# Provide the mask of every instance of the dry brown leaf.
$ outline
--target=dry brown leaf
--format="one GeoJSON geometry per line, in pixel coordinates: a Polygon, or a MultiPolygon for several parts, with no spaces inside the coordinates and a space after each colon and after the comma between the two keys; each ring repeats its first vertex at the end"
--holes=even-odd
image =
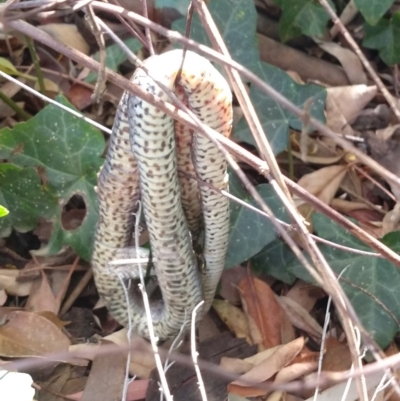
{"type": "Polygon", "coordinates": [[[93,94],[93,90],[89,88],[78,83],[74,83],[70,88],[68,95],[68,99],[79,111],[87,107],[93,103],[92,94],[93,94]]]}
{"type": "MultiPolygon", "coordinates": [[[[146,379],[150,377],[151,372],[155,367],[154,355],[149,343],[142,338],[136,335],[131,337],[130,345],[132,349],[129,373],[133,376],[138,376],[139,378],[146,379]]],[[[105,340],[110,341],[119,346],[128,347],[127,333],[127,329],[123,329],[103,338],[105,340]]]]}
{"type": "Polygon", "coordinates": [[[212,305],[220,318],[235,335],[239,338],[245,338],[250,345],[253,344],[250,333],[248,321],[244,312],[240,309],[227,301],[215,299],[212,305]]]}
{"type": "Polygon", "coordinates": [[[38,26],[38,28],[47,33],[62,43],[84,53],[85,55],[89,55],[90,50],[89,46],[74,24],[53,23],[55,24],[49,24],[38,26]]]}
{"type": "Polygon", "coordinates": [[[60,306],[60,302],[57,302],[49,283],[47,276],[42,269],[41,272],[40,270],[41,276],[40,280],[35,280],[33,284],[32,289],[27,301],[26,309],[35,312],[47,311],[52,312],[56,315],[58,314],[60,306]]]}
{"type": "Polygon", "coordinates": [[[353,135],[354,133],[349,124],[353,122],[360,112],[375,96],[377,92],[377,86],[355,85],[350,86],[334,87],[327,88],[326,109],[326,123],[328,127],[335,131],[350,135],[353,135]]]}
{"type": "MultiPolygon", "coordinates": [[[[384,395],[386,396],[385,399],[387,401],[400,401],[400,398],[394,390],[390,388],[389,388],[385,390],[384,395]]],[[[385,354],[387,357],[395,355],[399,353],[399,350],[395,342],[392,342],[386,350],[385,348],[385,354]]],[[[397,376],[397,382],[400,374],[400,369],[396,369],[395,372],[397,376]]]]}
{"type": "Polygon", "coordinates": [[[244,359],[244,361],[249,363],[255,366],[259,364],[264,360],[270,357],[281,345],[277,345],[279,346],[272,347],[265,350],[261,351],[256,354],[251,356],[244,359]]]}
{"type": "MultiPolygon", "coordinates": [[[[47,95],[55,94],[59,94],[61,92],[60,88],[57,83],[56,83],[50,79],[46,78],[43,79],[44,85],[44,87],[47,95]]],[[[35,90],[40,91],[41,89],[41,87],[38,81],[36,81],[34,87],[35,90]]]]}
{"type": "Polygon", "coordinates": [[[292,361],[300,352],[304,346],[304,338],[301,337],[287,344],[278,347],[275,352],[252,369],[233,382],[228,385],[228,391],[237,394],[245,396],[253,396],[264,395],[268,393],[268,391],[256,387],[256,385],[264,382],[269,379],[292,361]]]}
{"type": "Polygon", "coordinates": [[[367,84],[368,80],[363,68],[361,61],[355,53],[349,49],[345,48],[334,42],[323,42],[318,44],[323,50],[335,57],[339,61],[343,68],[351,84],[355,85],[360,84],[367,84]]]}
{"type": "Polygon", "coordinates": [[[326,350],[324,355],[323,362],[322,370],[327,371],[342,371],[350,369],[352,363],[351,354],[347,344],[340,343],[339,341],[332,337],[326,338],[325,346],[326,350]]]}
{"type": "Polygon", "coordinates": [[[240,305],[240,296],[238,286],[240,282],[246,274],[246,269],[241,266],[236,266],[234,267],[223,271],[221,278],[220,284],[220,288],[219,292],[220,296],[234,305],[240,305]]]}
{"type": "Polygon", "coordinates": [[[101,353],[101,347],[106,348],[107,341],[104,341],[100,348],[100,353],[94,358],[88,380],[83,394],[82,401],[88,401],[104,399],[104,400],[121,399],[123,391],[125,379],[125,371],[127,359],[126,353],[117,353],[115,354],[101,353]],[[113,375],[109,375],[111,371],[113,375]]]}
{"type": "Polygon", "coordinates": [[[325,165],[330,165],[336,163],[342,159],[344,154],[344,153],[334,156],[329,157],[321,156],[308,155],[306,156],[306,160],[303,159],[305,159],[300,152],[294,151],[292,149],[292,154],[296,157],[308,163],[318,164],[325,165]]]}
{"type": "Polygon", "coordinates": [[[6,303],[7,299],[7,295],[4,289],[1,289],[0,292],[0,306],[2,306],[6,303]]]}
{"type": "Polygon", "coordinates": [[[71,341],[63,334],[59,328],[50,321],[44,317],[32,312],[16,311],[9,314],[5,323],[0,326],[0,355],[7,357],[19,357],[40,356],[48,354],[58,353],[67,351],[71,341]]]}
{"type": "Polygon", "coordinates": [[[288,319],[285,313],[275,298],[275,294],[266,283],[256,278],[247,275],[240,283],[239,287],[241,295],[243,308],[247,316],[249,316],[258,328],[262,336],[262,344],[265,348],[269,348],[278,345],[282,344],[282,328],[287,327],[284,321],[288,319]]]}
{"type": "Polygon", "coordinates": [[[355,201],[350,201],[338,198],[334,198],[331,202],[330,206],[336,210],[338,211],[346,214],[346,213],[354,211],[354,210],[367,209],[370,207],[364,203],[355,201]]]}
{"type": "Polygon", "coordinates": [[[238,358],[222,357],[220,361],[220,367],[227,371],[238,374],[243,374],[247,372],[254,367],[254,364],[247,362],[244,360],[238,358]]]}
{"type": "Polygon", "coordinates": [[[285,311],[289,319],[294,326],[308,333],[316,342],[320,342],[323,331],[322,327],[318,323],[303,307],[295,302],[291,299],[287,297],[283,296],[277,296],[276,298],[285,311]]]}
{"type": "MultiPolygon", "coordinates": [[[[335,195],[340,185],[340,184],[347,172],[347,166],[334,165],[319,169],[311,173],[305,175],[299,180],[298,184],[325,203],[329,204],[335,195]]],[[[294,197],[295,202],[298,207],[304,205],[304,201],[297,197],[294,197]]]]}
{"type": "Polygon", "coordinates": [[[5,269],[0,269],[0,287],[5,290],[7,294],[17,296],[29,296],[32,286],[32,282],[30,281],[19,282],[17,280],[21,273],[17,270],[5,269]]]}
{"type": "Polygon", "coordinates": [[[326,296],[325,292],[320,288],[312,285],[301,280],[297,280],[296,282],[289,291],[286,295],[286,297],[291,299],[299,305],[303,307],[306,311],[310,312],[314,306],[318,299],[322,298],[326,296]]]}
{"type": "Polygon", "coordinates": [[[311,362],[305,362],[292,364],[281,369],[277,374],[274,381],[274,384],[278,384],[285,383],[295,380],[316,370],[318,366],[318,361],[313,361],[311,362]]]}

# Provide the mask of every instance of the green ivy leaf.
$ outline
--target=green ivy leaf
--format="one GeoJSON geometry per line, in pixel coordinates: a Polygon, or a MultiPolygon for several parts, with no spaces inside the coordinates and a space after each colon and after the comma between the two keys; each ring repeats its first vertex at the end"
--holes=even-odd
{"type": "MultiPolygon", "coordinates": [[[[238,264],[247,260],[262,250],[265,246],[276,238],[276,234],[271,222],[265,217],[235,202],[231,202],[231,220],[230,235],[227,256],[225,267],[228,268],[238,264]]],[[[281,202],[270,185],[266,184],[260,184],[256,189],[277,218],[287,221],[286,213],[281,202]]],[[[231,194],[254,206],[258,207],[242,187],[238,179],[231,173],[230,176],[230,190],[231,194]]]]}
{"type": "Polygon", "coordinates": [[[399,39],[400,35],[400,12],[395,12],[390,20],[382,19],[374,26],[372,26],[364,23],[365,37],[363,41],[363,46],[367,48],[378,50],[380,58],[388,65],[393,65],[400,62],[400,43],[399,39]]]}
{"type": "MultiPolygon", "coordinates": [[[[250,70],[254,70],[255,66],[259,59],[259,54],[255,36],[257,20],[257,15],[253,0],[212,0],[209,5],[209,9],[215,21],[232,58],[250,70]]],[[[210,46],[210,43],[197,15],[195,14],[193,19],[191,33],[191,38],[200,43],[210,46]]],[[[185,33],[186,19],[183,18],[176,21],[172,24],[172,28],[183,34],[185,33]]]]}
{"type": "Polygon", "coordinates": [[[281,267],[295,262],[296,257],[287,244],[280,239],[276,239],[270,243],[259,253],[251,259],[251,265],[254,271],[264,274],[270,275],[285,283],[292,285],[296,280],[296,276],[287,269],[281,267]]]}
{"type": "MultiPolygon", "coordinates": [[[[53,188],[58,198],[58,208],[52,217],[53,229],[48,251],[53,253],[58,251],[63,245],[67,244],[77,251],[82,258],[89,259],[92,245],[94,227],[97,221],[97,199],[94,189],[97,180],[96,175],[103,162],[102,155],[105,148],[105,142],[102,134],[88,123],[53,105],[49,105],[28,121],[24,123],[17,124],[13,129],[5,128],[0,131],[0,157],[20,167],[40,167],[43,171],[40,176],[53,188]],[[61,223],[62,208],[73,195],[80,195],[84,200],[86,207],[86,216],[80,227],[74,230],[65,230],[61,223]]],[[[25,196],[35,201],[36,193],[30,193],[31,189],[26,183],[25,196]]],[[[73,107],[61,96],[56,99],[63,104],[73,107]]],[[[43,213],[47,218],[46,209],[43,204],[38,212],[43,213]]],[[[10,207],[6,204],[0,199],[0,203],[10,207]]],[[[51,209],[52,203],[47,207],[51,209]]]]}
{"type": "Polygon", "coordinates": [[[322,36],[326,28],[327,23],[330,18],[327,13],[317,0],[274,0],[274,2],[282,8],[282,14],[280,19],[279,30],[281,40],[285,42],[302,34],[309,36],[322,36]]]}
{"type": "Polygon", "coordinates": [[[156,0],[155,3],[155,7],[160,9],[165,8],[170,8],[175,9],[183,15],[185,16],[187,13],[188,8],[190,3],[190,0],[156,0]]]}
{"type": "MultiPolygon", "coordinates": [[[[398,268],[386,259],[356,254],[321,244],[319,247],[330,265],[337,275],[342,274],[340,283],[354,307],[356,312],[365,328],[370,332],[381,347],[386,348],[400,328],[400,300],[398,296],[400,289],[400,272],[398,268]]],[[[314,228],[319,236],[335,243],[360,250],[368,251],[372,250],[345,230],[323,215],[315,213],[313,217],[314,228]]],[[[310,277],[298,260],[294,261],[285,265],[281,265],[281,268],[287,268],[289,272],[306,281],[310,281],[310,277]]]]}
{"type": "MultiPolygon", "coordinates": [[[[105,49],[106,53],[106,66],[114,71],[116,71],[119,66],[129,58],[117,43],[109,46],[105,49]]],[[[140,50],[142,46],[140,42],[135,38],[130,38],[125,40],[124,41],[125,45],[134,53],[136,53],[140,50]]],[[[98,74],[92,71],[88,75],[85,79],[85,82],[92,83],[96,82],[98,74]]],[[[100,53],[98,52],[92,56],[96,61],[100,62],[100,53]]]]}
{"type": "MultiPolygon", "coordinates": [[[[253,85],[250,92],[250,97],[259,117],[264,130],[275,154],[279,153],[286,149],[288,141],[289,131],[289,127],[298,130],[302,130],[302,122],[296,117],[277,102],[253,85]]],[[[302,85],[298,84],[287,75],[284,71],[263,62],[259,62],[257,74],[260,78],[289,99],[302,109],[306,101],[310,102],[311,106],[309,109],[310,115],[323,122],[325,122],[324,112],[326,96],[326,91],[323,87],[311,84],[309,85],[302,85]]],[[[256,144],[246,121],[242,118],[235,128],[234,133],[235,137],[245,142],[255,146],[256,144]]]]}
{"type": "Polygon", "coordinates": [[[353,0],[357,8],[363,16],[367,22],[371,25],[375,25],[388,10],[395,0],[353,0]]]}
{"type": "Polygon", "coordinates": [[[1,206],[0,215],[5,217],[0,220],[0,237],[7,237],[13,228],[21,232],[26,232],[32,230],[36,225],[39,217],[46,217],[49,219],[53,216],[57,207],[57,197],[52,189],[42,184],[37,172],[32,168],[21,168],[8,163],[0,164],[0,202],[7,207],[1,206]],[[3,211],[8,212],[3,215],[3,211]]]}

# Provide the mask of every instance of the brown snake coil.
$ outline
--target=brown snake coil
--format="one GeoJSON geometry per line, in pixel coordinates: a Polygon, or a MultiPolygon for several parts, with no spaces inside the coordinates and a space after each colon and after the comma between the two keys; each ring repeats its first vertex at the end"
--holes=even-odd
{"type": "MultiPolygon", "coordinates": [[[[137,200],[141,198],[150,241],[155,269],[163,300],[152,306],[152,318],[156,336],[165,339],[176,335],[182,327],[188,327],[194,307],[204,298],[205,303],[198,317],[202,316],[210,308],[225,261],[229,231],[229,204],[227,198],[192,179],[178,173],[178,169],[198,178],[221,190],[227,190],[228,182],[225,159],[212,142],[204,136],[192,132],[160,110],[126,91],[121,100],[115,120],[107,156],[98,180],[99,220],[96,231],[92,259],[92,265],[98,290],[110,311],[121,324],[128,326],[129,319],[135,331],[148,338],[148,327],[140,296],[129,291],[128,299],[124,290],[129,278],[138,278],[138,265],[131,263],[128,276],[119,277],[117,268],[111,268],[109,263],[122,258],[133,257],[136,253],[124,250],[132,244],[132,234],[137,200]],[[200,270],[193,248],[193,243],[199,240],[202,226],[205,232],[202,241],[204,265],[200,270]]],[[[179,82],[175,89],[175,80],[181,64],[183,53],[180,49],[146,59],[145,64],[152,78],[139,68],[133,73],[132,82],[169,103],[169,98],[154,81],[160,82],[172,89],[205,124],[226,136],[230,134],[232,119],[231,92],[224,78],[206,59],[192,52],[186,53],[179,82]]],[[[148,257],[148,253],[144,249],[139,256],[148,257]]]]}

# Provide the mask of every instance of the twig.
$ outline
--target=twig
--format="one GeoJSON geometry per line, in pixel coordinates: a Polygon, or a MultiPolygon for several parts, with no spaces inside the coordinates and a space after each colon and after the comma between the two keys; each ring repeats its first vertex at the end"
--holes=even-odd
{"type": "MultiPolygon", "coordinates": [[[[80,279],[78,285],[74,287],[74,288],[68,298],[64,302],[60,311],[60,316],[64,315],[71,307],[83,290],[89,282],[93,276],[93,272],[91,268],[85,272],[84,276],[80,279]]],[[[75,262],[74,261],[73,267],[69,270],[70,272],[75,270],[76,264],[78,263],[78,259],[75,264],[75,262]]]]}
{"type": "MultiPolygon", "coordinates": [[[[151,56],[155,54],[152,41],[151,32],[149,28],[147,27],[145,27],[145,35],[147,44],[147,48],[151,56]]],[[[142,8],[143,16],[148,19],[148,13],[147,0],[142,0],[142,8]]]]}
{"type": "Polygon", "coordinates": [[[197,379],[198,379],[198,384],[201,395],[202,401],[207,401],[207,396],[203,380],[200,369],[198,365],[198,353],[196,349],[196,316],[197,312],[203,305],[205,301],[201,301],[194,309],[192,313],[191,328],[191,354],[192,358],[197,379]]]}
{"type": "Polygon", "coordinates": [[[44,81],[44,79],[38,55],[34,46],[33,42],[31,38],[27,36],[25,36],[29,51],[35,70],[40,90],[40,92],[44,94],[46,93],[46,89],[44,81]]]}
{"type": "Polygon", "coordinates": [[[45,101],[50,103],[62,109],[79,118],[106,133],[111,136],[111,130],[91,119],[87,117],[83,114],[64,105],[44,95],[32,88],[9,75],[0,70],[0,76],[14,83],[22,88],[28,92],[31,93],[45,101]]]}
{"type": "Polygon", "coordinates": [[[99,48],[99,52],[100,68],[98,72],[97,78],[93,94],[92,95],[92,100],[96,103],[100,102],[100,98],[106,87],[106,76],[105,72],[106,64],[106,49],[104,37],[99,25],[98,25],[95,14],[93,9],[89,3],[85,8],[86,14],[86,20],[97,42],[99,48]]]}

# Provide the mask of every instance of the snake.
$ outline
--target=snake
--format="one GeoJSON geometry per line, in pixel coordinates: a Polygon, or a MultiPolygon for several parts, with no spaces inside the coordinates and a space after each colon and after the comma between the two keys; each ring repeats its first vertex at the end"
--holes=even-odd
{"type": "MultiPolygon", "coordinates": [[[[186,127],[156,107],[125,90],[118,106],[104,163],[99,173],[96,190],[98,201],[99,219],[95,230],[91,262],[97,289],[108,310],[121,325],[132,328],[139,335],[149,338],[148,314],[146,315],[141,294],[130,284],[138,279],[138,270],[143,266],[135,262],[135,258],[149,259],[149,250],[141,248],[137,253],[132,246],[137,216],[137,205],[140,200],[150,240],[151,257],[161,296],[151,296],[150,316],[155,336],[161,340],[171,338],[190,327],[191,315],[200,302],[205,301],[196,317],[199,321],[211,307],[226,259],[229,236],[229,200],[220,192],[228,190],[227,162],[217,146],[207,137],[186,127]],[[117,261],[128,259],[128,264],[118,267],[117,261]],[[199,243],[202,250],[200,259],[195,249],[199,243]]],[[[207,59],[191,51],[172,50],[159,55],[150,56],[142,63],[146,68],[137,68],[130,81],[163,101],[171,102],[170,96],[160,87],[168,87],[195,114],[200,121],[226,137],[230,135],[232,124],[232,94],[224,77],[207,59]]]]}

